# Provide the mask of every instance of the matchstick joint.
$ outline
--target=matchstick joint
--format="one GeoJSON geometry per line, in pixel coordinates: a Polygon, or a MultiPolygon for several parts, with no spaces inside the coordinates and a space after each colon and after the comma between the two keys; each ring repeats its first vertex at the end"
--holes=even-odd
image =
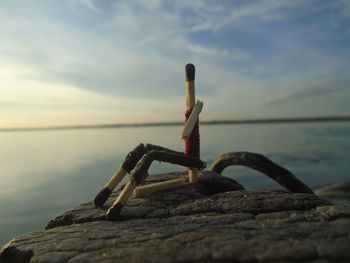
{"type": "MultiPolygon", "coordinates": [[[[160,161],[180,165],[186,167],[193,167],[200,170],[206,167],[206,163],[198,158],[190,156],[188,156],[182,152],[175,151],[164,147],[151,144],[140,144],[127,155],[121,167],[107,184],[96,196],[93,203],[97,206],[102,206],[107,200],[113,190],[116,186],[122,179],[126,173],[130,174],[128,183],[123,189],[110,209],[108,210],[106,215],[108,219],[115,220],[118,218],[117,214],[121,212],[122,208],[130,197],[136,187],[144,181],[148,176],[148,170],[153,161],[160,161]]],[[[169,182],[165,185],[161,184],[157,187],[153,187],[150,191],[149,188],[146,192],[156,192],[162,190],[181,186],[184,182],[184,180],[169,182]]],[[[139,196],[143,196],[142,191],[139,190],[139,196]]]]}

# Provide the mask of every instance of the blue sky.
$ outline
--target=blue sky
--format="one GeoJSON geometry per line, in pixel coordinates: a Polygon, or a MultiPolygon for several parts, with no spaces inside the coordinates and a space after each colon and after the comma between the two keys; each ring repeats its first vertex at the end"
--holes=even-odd
{"type": "Polygon", "coordinates": [[[37,126],[51,125],[172,121],[182,120],[185,107],[184,78],[184,65],[190,61],[196,65],[196,84],[197,98],[205,102],[201,117],[206,120],[226,119],[350,115],[350,0],[315,0],[203,1],[174,1],[146,0],[141,1],[47,0],[1,0],[0,5],[0,127],[37,126]]]}

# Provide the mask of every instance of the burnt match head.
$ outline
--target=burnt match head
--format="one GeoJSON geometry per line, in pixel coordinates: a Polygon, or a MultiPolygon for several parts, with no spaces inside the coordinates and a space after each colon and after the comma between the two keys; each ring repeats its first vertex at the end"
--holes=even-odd
{"type": "Polygon", "coordinates": [[[115,221],[119,219],[120,217],[120,213],[123,207],[123,205],[119,203],[109,208],[106,214],[106,218],[111,221],[115,221]]]}
{"type": "Polygon", "coordinates": [[[186,81],[194,81],[195,77],[195,66],[192,64],[190,63],[185,66],[185,77],[186,81]]]}
{"type": "Polygon", "coordinates": [[[95,206],[100,207],[102,207],[105,202],[106,202],[110,195],[112,191],[109,188],[105,187],[96,195],[96,196],[94,200],[94,202],[95,206]]]}

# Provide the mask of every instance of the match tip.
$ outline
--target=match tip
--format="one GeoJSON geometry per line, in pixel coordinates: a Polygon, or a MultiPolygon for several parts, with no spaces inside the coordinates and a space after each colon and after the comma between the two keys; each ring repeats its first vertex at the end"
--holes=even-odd
{"type": "Polygon", "coordinates": [[[108,209],[107,213],[106,214],[107,219],[111,221],[114,221],[118,219],[121,211],[123,207],[123,205],[119,203],[115,205],[108,209]]]}
{"type": "Polygon", "coordinates": [[[107,200],[110,195],[112,191],[109,188],[105,187],[96,195],[95,199],[94,197],[94,202],[95,206],[101,207],[107,200]]]}
{"type": "Polygon", "coordinates": [[[185,66],[185,77],[186,81],[194,81],[195,77],[195,66],[192,64],[190,63],[185,66]]]}

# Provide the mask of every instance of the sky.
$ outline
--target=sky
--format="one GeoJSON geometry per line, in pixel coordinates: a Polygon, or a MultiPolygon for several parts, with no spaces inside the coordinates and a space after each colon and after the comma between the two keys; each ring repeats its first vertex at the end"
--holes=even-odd
{"type": "Polygon", "coordinates": [[[350,1],[346,0],[251,0],[186,1],[136,0],[0,0],[0,127],[16,127],[116,123],[183,121],[185,107],[184,68],[187,63],[193,63],[196,67],[196,97],[204,102],[201,120],[273,118],[350,115],[350,1]]]}

